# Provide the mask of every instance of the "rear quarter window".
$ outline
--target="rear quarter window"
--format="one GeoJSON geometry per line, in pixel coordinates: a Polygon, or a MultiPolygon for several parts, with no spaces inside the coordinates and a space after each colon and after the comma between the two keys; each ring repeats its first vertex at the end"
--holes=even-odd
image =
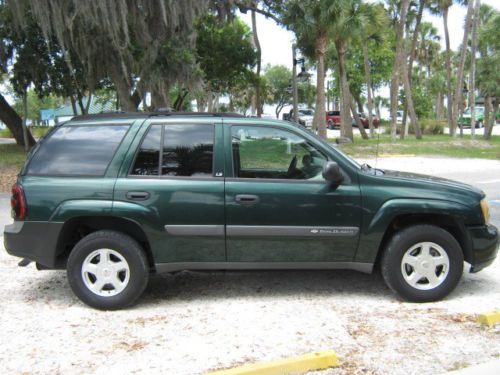
{"type": "Polygon", "coordinates": [[[45,139],[31,159],[26,169],[26,175],[74,176],[103,176],[120,143],[130,126],[115,126],[111,125],[99,126],[93,126],[63,126],[53,132],[45,139]]]}

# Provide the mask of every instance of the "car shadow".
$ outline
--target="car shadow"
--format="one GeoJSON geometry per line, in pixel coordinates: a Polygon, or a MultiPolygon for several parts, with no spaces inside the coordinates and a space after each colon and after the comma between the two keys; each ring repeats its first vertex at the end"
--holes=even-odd
{"type": "MultiPolygon", "coordinates": [[[[380,273],[376,271],[371,275],[348,270],[302,271],[220,271],[202,272],[184,271],[172,274],[152,274],[147,289],[138,304],[143,307],[151,305],[166,304],[170,301],[181,302],[188,302],[206,299],[211,300],[264,299],[276,299],[292,296],[298,298],[303,296],[320,298],[331,297],[339,299],[352,300],[358,299],[385,300],[389,302],[402,301],[386,286],[380,273]]],[[[67,303],[71,305],[79,302],[72,292],[67,281],[65,271],[43,271],[44,274],[31,280],[28,285],[19,286],[20,291],[15,291],[16,298],[33,303],[67,303]]],[[[465,273],[460,283],[448,299],[461,298],[471,295],[489,293],[497,282],[486,274],[478,274],[472,275],[465,273]]]]}

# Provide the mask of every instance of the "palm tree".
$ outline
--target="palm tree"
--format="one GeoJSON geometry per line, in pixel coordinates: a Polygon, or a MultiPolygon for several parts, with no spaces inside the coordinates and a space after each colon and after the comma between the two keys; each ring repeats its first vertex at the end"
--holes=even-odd
{"type": "Polygon", "coordinates": [[[500,30],[500,12],[485,4],[480,6],[479,16],[480,22],[478,45],[478,49],[480,57],[477,64],[477,80],[479,90],[484,97],[485,105],[485,124],[484,139],[490,139],[498,110],[500,93],[500,86],[498,83],[500,80],[500,71],[498,67],[500,64],[500,39],[498,36],[498,30],[500,30]],[[493,103],[492,97],[496,99],[493,103]]]}
{"type": "Polygon", "coordinates": [[[387,13],[381,4],[363,4],[364,12],[366,15],[366,23],[362,25],[361,42],[360,40],[363,53],[363,57],[366,88],[367,88],[367,95],[368,117],[369,122],[370,136],[373,137],[375,132],[373,121],[373,98],[371,72],[368,50],[368,46],[370,43],[376,46],[381,44],[385,37],[385,29],[388,22],[387,13]]]}
{"type": "MultiPolygon", "coordinates": [[[[415,17],[415,26],[413,30],[413,34],[411,47],[409,55],[408,70],[409,77],[408,78],[411,84],[412,78],[413,64],[415,57],[416,48],[420,27],[421,22],[423,14],[423,11],[428,0],[419,0],[417,13],[415,17]]],[[[404,129],[401,134],[402,140],[408,133],[407,110],[406,103],[405,105],[403,117],[403,125],[404,129]]]]}
{"type": "MultiPolygon", "coordinates": [[[[283,22],[296,34],[298,45],[304,54],[315,59],[317,63],[317,92],[315,114],[313,126],[318,129],[319,136],[326,137],[325,108],[325,58],[329,40],[334,42],[338,57],[341,94],[341,135],[353,139],[352,126],[350,113],[351,101],[347,77],[346,62],[346,54],[350,43],[356,35],[360,31],[365,19],[361,5],[361,0],[292,0],[287,3],[283,22]]],[[[359,127],[361,134],[365,136],[363,127],[359,127]]]]}
{"type": "Polygon", "coordinates": [[[414,127],[416,139],[422,139],[421,130],[415,113],[411,89],[411,85],[408,74],[406,62],[407,55],[404,48],[404,32],[409,5],[409,0],[402,0],[400,5],[399,18],[396,31],[396,55],[393,70],[393,76],[391,82],[390,92],[391,98],[391,138],[396,139],[396,134],[397,122],[396,124],[398,98],[399,78],[400,74],[402,76],[406,100],[406,104],[411,121],[414,127]]]}
{"type": "Polygon", "coordinates": [[[458,117],[460,106],[462,102],[463,79],[465,64],[466,55],[468,48],[468,41],[469,33],[471,26],[472,16],[474,7],[473,6],[474,2],[471,0],[469,0],[465,23],[464,30],[463,40],[461,48],[459,64],[457,73],[457,77],[454,100],[453,102],[452,119],[452,123],[450,129],[450,135],[455,137],[458,123],[458,117]]]}
{"type": "Polygon", "coordinates": [[[474,138],[475,134],[475,94],[475,79],[476,61],[477,39],[477,30],[479,26],[479,20],[480,0],[476,0],[475,5],[473,17],[473,21],[471,41],[471,58],[469,80],[470,78],[469,91],[469,104],[471,115],[470,121],[471,127],[471,137],[474,138]]]}
{"type": "MultiPolygon", "coordinates": [[[[452,84],[452,77],[451,54],[450,42],[448,24],[448,18],[449,8],[455,3],[463,4],[464,0],[432,0],[432,2],[429,6],[430,11],[435,14],[442,14],[444,27],[446,51],[445,52],[445,60],[447,84],[447,111],[448,125],[450,129],[450,135],[453,127],[453,107],[452,84]]],[[[453,132],[457,131],[453,128],[453,132]]]]}

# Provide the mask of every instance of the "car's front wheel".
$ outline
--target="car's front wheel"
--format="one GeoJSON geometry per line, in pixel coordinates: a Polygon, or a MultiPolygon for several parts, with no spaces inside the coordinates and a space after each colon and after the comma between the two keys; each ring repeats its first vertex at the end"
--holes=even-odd
{"type": "Polygon", "coordinates": [[[69,283],[74,293],[85,303],[95,308],[105,310],[114,310],[133,305],[142,294],[147,285],[149,278],[149,270],[147,258],[141,246],[132,238],[122,233],[109,230],[102,230],[87,235],[76,244],[69,257],[67,265],[67,272],[69,283]]]}
{"type": "Polygon", "coordinates": [[[463,254],[460,246],[456,239],[448,232],[440,227],[429,225],[415,225],[402,230],[393,235],[386,248],[381,260],[381,266],[382,274],[388,286],[407,301],[416,302],[428,302],[440,300],[446,296],[456,287],[463,271],[463,254]]]}
{"type": "Polygon", "coordinates": [[[476,121],[476,128],[483,128],[483,123],[482,121],[478,121],[477,123],[476,121]]]}

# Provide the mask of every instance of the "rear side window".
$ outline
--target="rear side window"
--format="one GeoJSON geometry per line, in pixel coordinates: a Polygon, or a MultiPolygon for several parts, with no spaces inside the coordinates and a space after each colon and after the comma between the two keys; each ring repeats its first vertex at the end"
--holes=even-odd
{"type": "Polygon", "coordinates": [[[27,175],[103,176],[110,162],[130,126],[119,126],[107,125],[105,126],[64,126],[54,131],[40,146],[30,161],[26,171],[27,175]]]}
{"type": "Polygon", "coordinates": [[[212,177],[213,167],[214,125],[190,124],[183,124],[181,125],[155,125],[151,126],[140,147],[131,171],[131,175],[193,176],[212,177]],[[161,169],[159,166],[161,162],[161,169]]]}

